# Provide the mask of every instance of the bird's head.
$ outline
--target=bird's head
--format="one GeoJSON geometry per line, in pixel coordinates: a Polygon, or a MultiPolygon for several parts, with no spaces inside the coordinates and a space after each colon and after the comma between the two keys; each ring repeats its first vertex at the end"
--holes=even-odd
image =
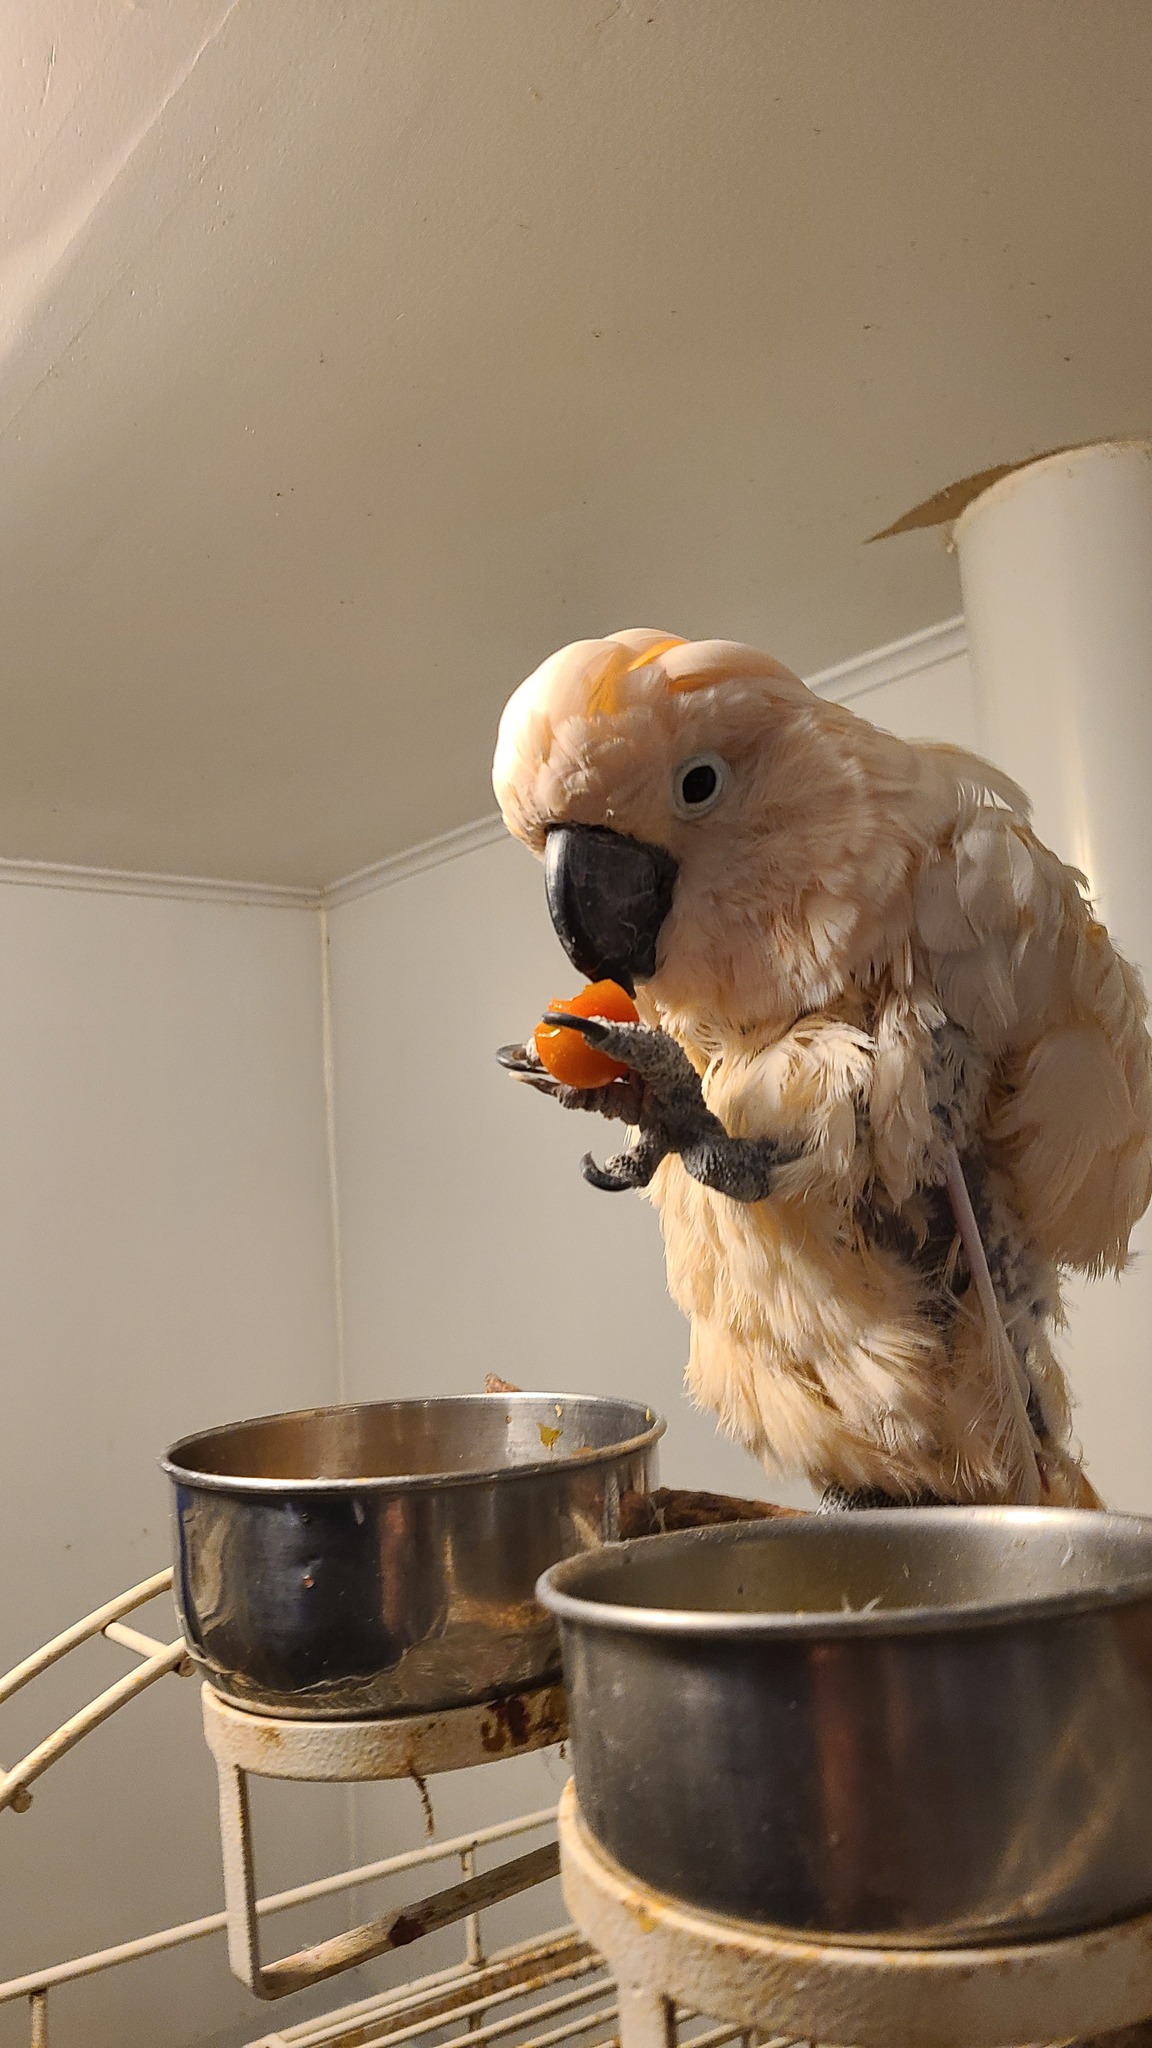
{"type": "Polygon", "coordinates": [[[592,980],[610,977],[631,990],[639,981],[667,1015],[732,1024],[812,1006],[842,984],[847,962],[907,874],[910,849],[892,797],[916,779],[913,751],[842,708],[822,701],[777,660],[729,641],[687,642],[668,633],[634,630],[571,644],[548,658],[512,695],[501,720],[492,780],[506,825],[544,859],[549,907],[557,933],[574,964],[592,980]]]}

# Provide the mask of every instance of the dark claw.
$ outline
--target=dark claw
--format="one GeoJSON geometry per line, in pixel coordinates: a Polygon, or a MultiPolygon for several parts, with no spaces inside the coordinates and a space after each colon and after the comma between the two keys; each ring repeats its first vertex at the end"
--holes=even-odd
{"type": "Polygon", "coordinates": [[[561,1086],[544,1068],[533,1047],[509,1045],[498,1049],[496,1055],[497,1062],[515,1078],[554,1098],[561,1086]]]}
{"type": "Polygon", "coordinates": [[[636,1156],[632,1154],[622,1154],[602,1168],[589,1152],[581,1159],[581,1172],[587,1183],[602,1191],[613,1192],[632,1191],[645,1184],[643,1176],[627,1164],[636,1156]]]}
{"type": "Polygon", "coordinates": [[[497,1049],[496,1058],[501,1067],[524,1085],[530,1086],[567,1108],[598,1112],[611,1119],[634,1125],[640,1120],[642,1085],[635,1077],[617,1080],[589,1089],[577,1089],[560,1082],[545,1069],[531,1046],[508,1045],[497,1049]]]}
{"type": "Polygon", "coordinates": [[[553,1099],[560,1098],[563,1086],[555,1078],[543,1071],[519,1071],[513,1076],[524,1084],[544,1093],[553,1099]]]}
{"type": "Polygon", "coordinates": [[[612,1027],[601,1020],[593,1017],[577,1016],[571,1013],[560,1013],[548,1012],[542,1021],[545,1025],[563,1028],[573,1028],[579,1031],[590,1044],[595,1045],[607,1035],[612,1027]]]}
{"type": "Polygon", "coordinates": [[[543,1072],[542,1065],[535,1051],[523,1045],[506,1045],[497,1049],[495,1057],[503,1069],[516,1074],[531,1076],[538,1076],[543,1072]]]}

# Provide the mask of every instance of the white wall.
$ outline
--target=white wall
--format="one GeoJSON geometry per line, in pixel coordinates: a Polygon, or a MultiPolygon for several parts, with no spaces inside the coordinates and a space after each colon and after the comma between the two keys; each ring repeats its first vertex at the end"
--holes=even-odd
{"type": "MultiPolygon", "coordinates": [[[[165,1485],[155,1459],[179,1433],[234,1417],[334,1397],[336,1382],[317,923],[315,912],[27,886],[0,886],[0,1620],[0,1670],[101,1600],[164,1565],[169,1553],[165,1485]]],[[[222,1900],[213,1772],[199,1732],[197,1684],[169,1678],[49,1773],[26,1815],[0,1814],[0,1978],[215,1909],[222,1900]]],[[[218,1938],[171,1960],[115,1973],[51,1998],[53,2048],[175,2048],[252,2015],[252,2001],[229,1976],[218,1938]]],[[[305,1793],[291,1812],[263,1807],[262,1878],[270,1888],[342,1863],[348,1850],[342,1796],[305,1793]]],[[[10,1764],[70,1710],[132,1665],[126,1653],[101,1642],[0,1710],[0,1763],[10,1764]]],[[[26,2011],[0,2009],[0,2043],[27,2041],[26,2011]]],[[[145,1611],[140,1625],[169,1639],[176,1631],[168,1602],[145,1611]]]]}

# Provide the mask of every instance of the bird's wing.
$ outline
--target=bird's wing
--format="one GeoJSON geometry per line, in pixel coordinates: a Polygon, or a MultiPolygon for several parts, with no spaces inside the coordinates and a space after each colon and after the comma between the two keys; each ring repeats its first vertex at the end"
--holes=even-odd
{"type": "Polygon", "coordinates": [[[962,792],[954,826],[920,871],[915,898],[915,940],[920,961],[947,1016],[970,1035],[994,1063],[987,1135],[1010,1172],[1029,1228],[1041,1250],[1058,1263],[1096,1271],[1124,1264],[1131,1228],[1152,1198],[1152,1047],[1147,1028],[1147,1004],[1139,975],[1115,950],[1086,898],[1087,883],[1036,839],[1018,808],[1000,809],[971,787],[962,792]]]}

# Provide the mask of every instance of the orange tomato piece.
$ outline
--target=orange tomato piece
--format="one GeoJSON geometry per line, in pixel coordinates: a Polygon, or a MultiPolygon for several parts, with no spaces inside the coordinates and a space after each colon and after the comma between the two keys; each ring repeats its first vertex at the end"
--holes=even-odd
{"type": "MultiPolygon", "coordinates": [[[[627,1076],[628,1068],[587,1043],[576,1030],[542,1024],[537,1026],[534,1037],[536,1051],[545,1069],[562,1084],[581,1089],[596,1088],[627,1076]]],[[[610,979],[586,986],[577,996],[567,999],[555,999],[547,1005],[550,1011],[567,1011],[577,1015],[605,1018],[615,1022],[636,1023],[639,1019],[636,1006],[625,990],[610,979]]]]}

